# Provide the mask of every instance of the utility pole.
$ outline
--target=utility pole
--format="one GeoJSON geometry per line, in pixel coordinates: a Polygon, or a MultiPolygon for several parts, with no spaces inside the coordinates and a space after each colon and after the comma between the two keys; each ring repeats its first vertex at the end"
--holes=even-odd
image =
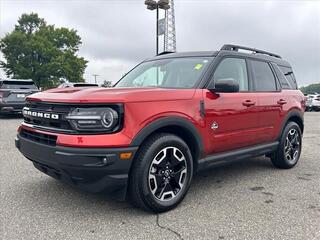
{"type": "Polygon", "coordinates": [[[156,12],[156,55],[158,55],[159,51],[159,22],[158,24],[159,18],[159,7],[157,3],[156,12]]]}
{"type": "Polygon", "coordinates": [[[95,80],[95,84],[97,84],[97,76],[100,76],[97,74],[93,74],[95,80]]]}

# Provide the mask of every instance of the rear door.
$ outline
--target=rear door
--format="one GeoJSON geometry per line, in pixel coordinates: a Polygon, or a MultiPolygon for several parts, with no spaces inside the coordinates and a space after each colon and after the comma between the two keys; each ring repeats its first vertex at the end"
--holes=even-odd
{"type": "Polygon", "coordinates": [[[258,125],[258,116],[256,108],[257,98],[256,94],[250,91],[249,76],[246,60],[243,58],[225,57],[218,65],[211,80],[215,83],[223,79],[229,79],[231,78],[239,82],[240,91],[235,93],[213,93],[208,90],[204,90],[204,97],[203,95],[205,110],[206,128],[211,146],[209,153],[210,154],[232,150],[248,146],[254,145],[256,141],[256,132],[258,125]]]}
{"type": "Polygon", "coordinates": [[[284,108],[286,107],[288,100],[286,95],[282,93],[280,86],[278,82],[274,71],[270,63],[264,61],[256,60],[249,60],[249,64],[250,70],[252,74],[253,83],[253,87],[256,95],[258,99],[257,104],[257,109],[259,112],[259,116],[258,121],[259,127],[257,133],[257,143],[265,143],[275,141],[279,133],[280,120],[285,113],[284,108]]]}

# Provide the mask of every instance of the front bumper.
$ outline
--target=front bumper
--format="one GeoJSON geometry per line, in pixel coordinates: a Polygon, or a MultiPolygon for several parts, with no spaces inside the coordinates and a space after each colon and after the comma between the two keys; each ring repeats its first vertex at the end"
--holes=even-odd
{"type": "Polygon", "coordinates": [[[0,105],[0,113],[17,113],[22,112],[23,107],[24,109],[25,103],[26,102],[18,103],[5,103],[1,102],[0,105]]]}
{"type": "Polygon", "coordinates": [[[89,192],[105,192],[112,193],[112,196],[122,200],[125,198],[127,189],[128,175],[132,161],[137,150],[137,147],[119,148],[78,148],[58,146],[51,146],[33,141],[25,138],[18,134],[15,140],[16,146],[23,155],[30,160],[31,160],[36,168],[50,176],[89,192]],[[129,158],[124,160],[120,159],[120,154],[125,152],[131,152],[132,156],[129,158]]]}

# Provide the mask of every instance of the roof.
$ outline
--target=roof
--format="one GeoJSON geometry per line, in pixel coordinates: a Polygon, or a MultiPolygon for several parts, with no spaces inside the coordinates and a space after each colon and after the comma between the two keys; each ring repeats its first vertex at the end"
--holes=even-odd
{"type": "Polygon", "coordinates": [[[285,60],[282,59],[279,55],[265,51],[256,49],[254,48],[244,47],[236,45],[232,45],[228,44],[222,47],[219,51],[201,51],[187,52],[165,53],[160,54],[152,58],[146,60],[146,61],[164,59],[170,58],[187,57],[213,57],[219,55],[227,55],[247,57],[254,59],[258,59],[266,61],[273,62],[280,66],[282,66],[291,67],[289,63],[285,60]],[[238,51],[240,49],[248,51],[250,51],[253,53],[250,53],[238,51]]]}
{"type": "Polygon", "coordinates": [[[212,57],[217,55],[218,53],[218,51],[191,51],[189,52],[180,52],[168,53],[160,54],[156,56],[146,60],[146,61],[151,60],[164,59],[168,58],[183,57],[212,57]]]}

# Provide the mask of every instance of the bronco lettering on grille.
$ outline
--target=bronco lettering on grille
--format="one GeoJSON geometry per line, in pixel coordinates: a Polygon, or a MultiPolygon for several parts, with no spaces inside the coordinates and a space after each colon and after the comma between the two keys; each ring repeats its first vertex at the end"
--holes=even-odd
{"type": "Polygon", "coordinates": [[[24,108],[23,111],[23,115],[26,117],[35,117],[49,119],[53,119],[57,120],[59,119],[59,115],[57,114],[47,113],[32,111],[27,108],[24,108]]]}

